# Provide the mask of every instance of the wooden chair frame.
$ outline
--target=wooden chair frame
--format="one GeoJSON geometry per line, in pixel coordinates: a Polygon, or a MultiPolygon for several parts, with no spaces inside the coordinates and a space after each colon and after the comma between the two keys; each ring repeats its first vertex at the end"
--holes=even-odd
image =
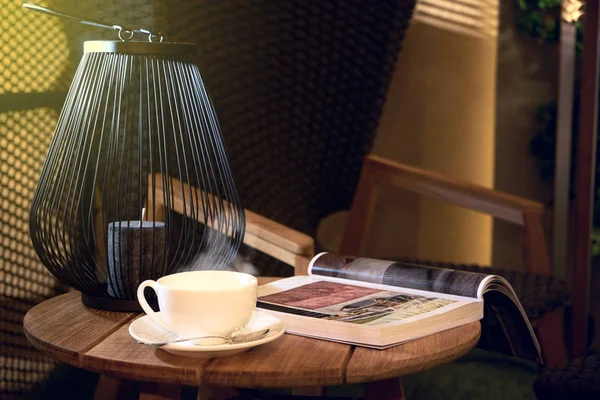
{"type": "MultiPolygon", "coordinates": [[[[376,155],[370,155],[365,158],[359,181],[343,236],[340,253],[346,255],[359,255],[363,250],[372,220],[372,216],[376,201],[378,189],[381,185],[391,185],[413,193],[433,198],[480,212],[502,220],[522,226],[524,231],[523,254],[527,271],[531,273],[547,275],[552,271],[543,226],[544,206],[540,203],[468,183],[450,179],[440,174],[395,162],[376,155]]],[[[562,314],[561,310],[556,310],[533,322],[544,354],[545,364],[549,366],[564,365],[567,361],[563,331],[562,314]]]]}
{"type": "Polygon", "coordinates": [[[379,186],[387,184],[421,195],[426,196],[484,213],[496,218],[522,226],[524,231],[523,253],[528,272],[543,274],[550,274],[550,262],[543,227],[544,206],[540,203],[472,184],[449,179],[443,175],[391,161],[376,155],[370,155],[365,158],[360,179],[344,233],[341,249],[341,254],[360,254],[364,247],[370,226],[379,186]]]}

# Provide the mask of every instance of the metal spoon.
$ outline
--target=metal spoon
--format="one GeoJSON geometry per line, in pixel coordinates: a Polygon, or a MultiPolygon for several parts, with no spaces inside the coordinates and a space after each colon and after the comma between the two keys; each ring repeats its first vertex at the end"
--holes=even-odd
{"type": "Polygon", "coordinates": [[[203,336],[191,338],[182,338],[169,341],[159,342],[139,342],[147,345],[159,347],[164,345],[203,339],[212,338],[217,338],[225,340],[228,344],[232,344],[243,343],[252,341],[257,340],[263,337],[270,332],[270,329],[263,330],[246,334],[238,335],[234,337],[229,337],[213,335],[209,336],[203,336]]]}

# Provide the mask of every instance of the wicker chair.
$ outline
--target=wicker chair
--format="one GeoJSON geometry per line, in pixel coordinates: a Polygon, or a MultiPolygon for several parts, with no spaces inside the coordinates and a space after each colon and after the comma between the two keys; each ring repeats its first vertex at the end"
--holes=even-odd
{"type": "Polygon", "coordinates": [[[404,165],[370,154],[363,164],[361,176],[351,209],[347,218],[340,250],[341,254],[360,255],[368,233],[376,192],[379,186],[385,184],[396,186],[417,194],[430,197],[488,214],[500,219],[520,225],[524,230],[523,253],[528,272],[517,272],[499,268],[470,265],[460,265],[419,260],[419,262],[432,265],[500,275],[504,277],[511,283],[520,299],[529,318],[533,322],[543,353],[544,361],[547,366],[564,365],[567,361],[563,331],[563,325],[560,311],[566,304],[569,298],[566,283],[550,276],[550,263],[542,224],[543,206],[539,203],[466,183],[451,180],[441,175],[417,168],[404,165]]]}
{"type": "Polygon", "coordinates": [[[40,381],[55,367],[56,362],[43,356],[28,343],[23,334],[22,320],[26,312],[36,303],[65,291],[40,262],[30,242],[28,224],[29,206],[57,119],[62,98],[69,85],[68,68],[68,51],[62,25],[56,20],[40,19],[21,10],[19,2],[9,2],[2,5],[1,18],[7,24],[0,34],[6,47],[3,52],[2,71],[0,78],[0,317],[0,399],[16,398],[40,381]],[[37,48],[40,43],[44,43],[43,49],[37,48]],[[23,31],[22,26],[30,28],[23,31]]]}
{"type": "Polygon", "coordinates": [[[581,400],[594,400],[600,398],[600,355],[593,355],[587,357],[575,360],[565,366],[547,369],[541,373],[534,383],[534,389],[537,400],[555,400],[571,398],[581,400]]]}

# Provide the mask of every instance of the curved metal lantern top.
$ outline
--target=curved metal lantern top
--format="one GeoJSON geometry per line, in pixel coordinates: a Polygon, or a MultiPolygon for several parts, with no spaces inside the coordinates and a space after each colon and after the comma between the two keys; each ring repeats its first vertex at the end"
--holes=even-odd
{"type": "Polygon", "coordinates": [[[84,44],[84,53],[106,53],[129,54],[152,55],[196,55],[197,47],[195,44],[187,43],[165,42],[151,42],[131,41],[127,42],[119,41],[86,41],[84,44]]]}
{"type": "Polygon", "coordinates": [[[30,10],[78,23],[99,28],[109,29],[116,31],[120,40],[125,42],[130,41],[134,38],[135,34],[139,34],[146,35],[149,42],[154,42],[163,43],[164,37],[160,32],[154,32],[141,28],[137,28],[137,29],[116,24],[109,24],[97,21],[94,21],[70,15],[37,5],[27,3],[23,3],[23,7],[30,10]]]}

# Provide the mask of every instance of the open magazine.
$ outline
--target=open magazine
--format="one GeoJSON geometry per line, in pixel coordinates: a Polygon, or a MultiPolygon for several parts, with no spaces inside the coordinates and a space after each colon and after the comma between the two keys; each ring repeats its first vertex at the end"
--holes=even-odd
{"type": "Polygon", "coordinates": [[[259,287],[258,306],[276,314],[286,322],[286,331],[290,333],[381,349],[390,347],[431,334],[483,319],[480,346],[538,362],[542,361],[540,348],[532,328],[514,291],[508,282],[502,277],[458,270],[438,268],[409,263],[341,256],[330,253],[320,253],[310,262],[308,276],[298,276],[284,279],[259,287]]]}

